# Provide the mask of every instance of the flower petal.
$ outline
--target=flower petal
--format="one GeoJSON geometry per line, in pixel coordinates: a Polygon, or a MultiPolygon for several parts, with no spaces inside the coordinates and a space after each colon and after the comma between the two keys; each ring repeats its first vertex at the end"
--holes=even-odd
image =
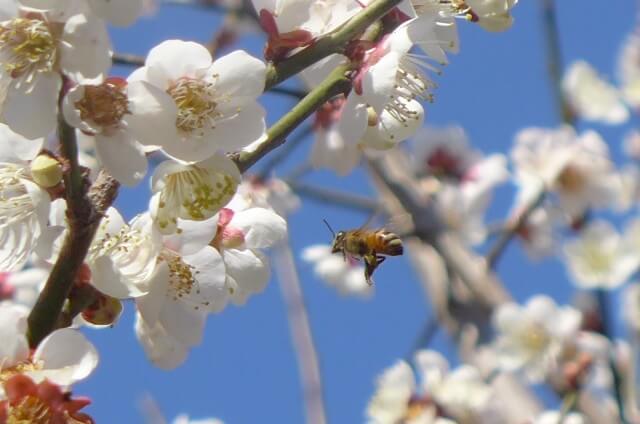
{"type": "Polygon", "coordinates": [[[73,329],[64,328],[56,330],[44,339],[39,345],[34,354],[34,361],[43,363],[44,369],[27,372],[35,381],[40,381],[46,378],[59,385],[68,386],[89,376],[98,364],[98,353],[89,340],[78,331],[73,329]]]}
{"type": "Polygon", "coordinates": [[[112,51],[106,27],[103,21],[91,15],[78,14],[67,20],[64,28],[63,41],[60,45],[60,62],[64,73],[76,82],[80,82],[102,78],[106,76],[111,65],[111,59],[112,51]]]}
{"type": "Polygon", "coordinates": [[[287,233],[287,225],[285,220],[274,212],[264,208],[251,208],[235,213],[229,225],[234,228],[240,229],[243,233],[246,246],[250,248],[263,248],[272,246],[285,238],[287,233]]]}
{"type": "Polygon", "coordinates": [[[147,161],[145,153],[141,145],[133,139],[131,134],[127,131],[123,130],[118,130],[107,136],[100,134],[96,135],[95,139],[96,155],[99,160],[107,171],[117,180],[125,186],[135,186],[143,179],[147,171],[147,161]]]}
{"type": "Polygon", "coordinates": [[[27,138],[33,139],[46,136],[54,130],[56,126],[57,96],[61,82],[59,75],[52,73],[39,75],[28,94],[11,86],[9,87],[2,111],[4,122],[15,132],[27,138]]]}

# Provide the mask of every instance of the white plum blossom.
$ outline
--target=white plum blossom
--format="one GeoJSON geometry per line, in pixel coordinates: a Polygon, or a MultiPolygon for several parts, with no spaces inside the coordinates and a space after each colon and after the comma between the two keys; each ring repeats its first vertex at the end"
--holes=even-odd
{"type": "Polygon", "coordinates": [[[119,299],[142,296],[149,291],[150,280],[154,273],[162,245],[160,234],[153,231],[151,219],[148,214],[137,215],[128,225],[115,208],[109,208],[105,216],[102,220],[87,255],[86,261],[91,270],[91,282],[100,292],[119,299]]]}
{"type": "Polygon", "coordinates": [[[35,10],[45,12],[47,16],[59,21],[65,21],[70,17],[79,13],[90,14],[94,14],[98,17],[118,26],[127,26],[133,23],[143,12],[144,0],[19,0],[20,5],[31,10],[35,10]]]}
{"type": "Polygon", "coordinates": [[[49,212],[50,200],[48,192],[35,183],[31,174],[29,163],[13,157],[13,150],[9,147],[13,143],[21,143],[20,139],[5,138],[0,141],[0,262],[0,272],[6,272],[18,270],[25,264],[36,245],[40,236],[46,229],[49,212]]]}
{"type": "Polygon", "coordinates": [[[539,203],[529,214],[526,220],[517,231],[517,235],[529,257],[536,260],[554,253],[557,245],[557,238],[555,228],[560,225],[565,226],[569,224],[562,211],[556,208],[544,198],[540,198],[542,192],[544,188],[542,181],[538,181],[538,183],[525,184],[518,192],[511,211],[509,215],[511,221],[519,220],[522,214],[536,202],[539,203]]]}
{"type": "Polygon", "coordinates": [[[210,244],[220,251],[226,268],[226,287],[229,292],[231,301],[235,304],[241,305],[245,303],[250,295],[262,292],[270,279],[270,269],[268,260],[260,249],[271,247],[286,239],[287,227],[286,221],[274,212],[264,208],[253,207],[246,209],[237,209],[223,208],[218,215],[217,224],[217,232],[210,244]]]}
{"type": "Polygon", "coordinates": [[[364,265],[349,256],[346,261],[341,255],[331,254],[331,245],[319,245],[307,246],[302,252],[301,256],[303,260],[312,264],[314,272],[318,277],[332,286],[342,295],[353,295],[363,297],[370,297],[374,291],[374,287],[366,282],[364,275],[364,265]]]}
{"type": "MultiPolygon", "coordinates": [[[[580,288],[589,289],[599,288],[604,289],[613,289],[623,284],[637,268],[640,262],[637,248],[633,249],[607,221],[597,220],[588,224],[586,228],[582,229],[578,237],[574,240],[564,243],[564,256],[573,282],[580,288]]],[[[626,233],[636,235],[640,233],[640,224],[626,233]]],[[[636,245],[640,244],[636,239],[636,245]]]]}
{"type": "Polygon", "coordinates": [[[1,142],[2,148],[1,146],[0,154],[4,157],[6,156],[24,161],[29,161],[34,159],[42,149],[44,144],[44,138],[28,139],[14,132],[5,124],[0,124],[0,140],[7,140],[1,142]]]}
{"type": "Polygon", "coordinates": [[[636,33],[632,33],[626,39],[622,48],[618,62],[618,78],[620,82],[622,92],[626,101],[632,108],[637,109],[640,105],[640,35],[636,33]]]}
{"type": "Polygon", "coordinates": [[[201,343],[207,314],[211,312],[220,312],[226,305],[229,297],[226,285],[225,265],[219,252],[208,244],[214,234],[215,228],[206,221],[185,224],[185,232],[179,235],[165,236],[155,272],[148,285],[149,289],[145,295],[136,298],[138,313],[136,325],[136,334],[150,360],[161,368],[170,369],[180,365],[186,358],[189,348],[201,343]],[[193,232],[189,231],[194,226],[193,232]]]}
{"type": "MultiPolygon", "coordinates": [[[[187,162],[201,161],[210,157],[219,151],[235,151],[246,147],[264,135],[265,131],[264,110],[255,99],[264,91],[266,67],[263,62],[239,50],[228,54],[213,61],[210,52],[201,44],[176,40],[168,40],[154,47],[147,56],[144,67],[138,69],[129,76],[128,81],[145,81],[167,92],[178,108],[174,126],[163,134],[159,134],[153,144],[161,147],[167,154],[176,159],[187,162]]],[[[148,141],[138,140],[143,143],[148,141]]]]}
{"type": "Polygon", "coordinates": [[[587,422],[582,414],[575,412],[570,412],[565,415],[561,412],[557,411],[545,411],[537,417],[536,417],[532,424],[555,424],[561,422],[564,424],[586,424],[587,422]]]}
{"type": "MultiPolygon", "coordinates": [[[[171,370],[182,364],[187,359],[189,347],[198,344],[199,341],[187,343],[173,336],[158,322],[152,325],[148,324],[142,317],[140,313],[136,313],[135,330],[136,336],[149,360],[161,369],[171,370]]],[[[199,312],[196,317],[200,318],[196,321],[200,329],[204,327],[205,312],[199,312]]]]}
{"type": "Polygon", "coordinates": [[[47,280],[49,273],[49,269],[39,266],[30,266],[27,263],[27,267],[17,271],[0,273],[0,301],[7,300],[28,307],[32,307],[37,298],[41,288],[47,280]]]}
{"type": "Polygon", "coordinates": [[[111,64],[111,50],[107,32],[103,23],[90,15],[76,14],[65,20],[62,31],[58,30],[59,23],[30,13],[27,17],[17,17],[0,23],[0,61],[2,65],[0,72],[2,119],[12,130],[28,138],[44,137],[55,128],[58,97],[62,84],[61,74],[76,82],[104,77],[111,64]]]}
{"type": "Polygon", "coordinates": [[[492,389],[483,381],[479,372],[471,366],[465,364],[450,372],[446,359],[434,351],[421,350],[416,353],[414,359],[420,384],[417,384],[413,369],[407,362],[401,361],[384,371],[377,381],[375,393],[369,403],[367,410],[368,422],[378,424],[451,424],[457,422],[482,422],[481,418],[489,404],[492,389]]]}
{"type": "Polygon", "coordinates": [[[604,80],[600,78],[596,71],[586,61],[576,61],[569,66],[562,80],[562,89],[574,113],[582,119],[610,124],[621,124],[629,118],[629,113],[616,88],[604,80]]]}
{"type": "Polygon", "coordinates": [[[513,18],[510,13],[512,8],[517,4],[518,0],[463,0],[470,9],[468,12],[472,21],[476,22],[484,29],[491,32],[504,31],[511,27],[513,22],[513,18]]]}
{"type": "Polygon", "coordinates": [[[574,339],[578,332],[581,322],[581,315],[577,310],[567,306],[558,307],[552,299],[543,295],[533,296],[523,307],[512,302],[501,305],[494,313],[492,321],[497,333],[494,345],[498,368],[505,371],[521,371],[532,382],[541,382],[552,367],[557,363],[566,343],[574,339]]]}
{"type": "Polygon", "coordinates": [[[68,123],[82,131],[79,135],[82,138],[92,138],[97,158],[111,175],[125,185],[132,186],[141,181],[147,170],[147,162],[144,146],[154,145],[155,141],[174,128],[174,121],[177,113],[177,109],[171,97],[159,88],[143,81],[128,83],[123,79],[110,78],[100,84],[94,85],[79,85],[73,88],[67,93],[63,105],[64,116],[68,123]]]}
{"type": "MultiPolygon", "coordinates": [[[[87,377],[96,367],[98,363],[98,357],[97,352],[91,343],[77,330],[65,328],[56,330],[43,339],[34,352],[29,351],[26,335],[28,310],[24,307],[1,301],[0,306],[0,332],[3,342],[0,351],[0,362],[3,366],[0,370],[0,383],[19,373],[27,375],[36,383],[47,379],[58,385],[69,386],[87,377]]],[[[4,398],[4,393],[0,385],[0,399],[4,398]]]]}
{"type": "Polygon", "coordinates": [[[197,419],[198,420],[190,419],[187,414],[182,414],[173,419],[172,424],[224,424],[223,421],[215,418],[197,419]]]}
{"type": "Polygon", "coordinates": [[[211,217],[230,201],[236,192],[241,176],[237,166],[223,154],[217,153],[207,159],[191,164],[184,164],[170,160],[161,163],[156,168],[151,181],[153,196],[150,203],[150,213],[159,230],[164,234],[171,234],[178,230],[177,219],[194,220],[205,220],[211,217]]]}
{"type": "Polygon", "coordinates": [[[456,234],[467,244],[474,245],[481,243],[485,238],[487,233],[487,229],[484,222],[484,216],[490,201],[490,191],[475,190],[475,187],[459,186],[451,184],[444,184],[439,186],[434,198],[436,208],[444,224],[450,230],[456,234]]]}
{"type": "MultiPolygon", "coordinates": [[[[315,138],[310,157],[311,163],[314,168],[326,168],[331,169],[339,175],[346,175],[358,165],[362,156],[362,147],[358,143],[364,134],[367,118],[366,108],[346,104],[347,100],[343,97],[338,97],[326,103],[316,112],[314,126],[315,138]]],[[[351,102],[355,102],[355,97],[350,96],[351,102]]]]}
{"type": "Polygon", "coordinates": [[[428,191],[432,191],[436,203],[436,207],[445,224],[468,244],[477,244],[483,241],[486,236],[487,230],[484,223],[484,215],[490,203],[494,188],[508,178],[508,172],[506,168],[506,158],[501,155],[493,155],[472,165],[466,170],[464,179],[455,183],[445,178],[443,183],[425,184],[428,191]]]}
{"type": "Polygon", "coordinates": [[[631,159],[635,161],[640,160],[640,131],[633,129],[625,134],[623,141],[623,149],[626,155],[631,159]]]}
{"type": "Polygon", "coordinates": [[[525,191],[527,185],[544,183],[546,189],[556,196],[561,209],[573,218],[578,218],[589,208],[606,207],[615,204],[622,189],[622,181],[614,169],[610,159],[607,145],[596,131],[586,131],[578,137],[570,127],[562,127],[555,130],[540,128],[526,128],[518,133],[511,153],[516,169],[516,181],[525,191]]]}
{"type": "Polygon", "coordinates": [[[409,405],[410,400],[416,389],[416,383],[413,371],[408,363],[404,361],[398,361],[397,363],[383,372],[378,378],[376,384],[376,391],[371,399],[367,408],[367,415],[371,424],[393,424],[404,421],[408,413],[409,405]]]}
{"type": "Polygon", "coordinates": [[[240,203],[240,199],[246,199],[246,204],[241,208],[256,207],[271,209],[281,216],[286,216],[298,210],[301,206],[301,202],[285,181],[277,178],[270,178],[265,181],[260,179],[248,180],[243,181],[238,188],[237,196],[234,202],[240,203]]]}
{"type": "Polygon", "coordinates": [[[438,406],[445,411],[445,415],[461,422],[477,422],[489,404],[491,396],[491,388],[484,381],[479,371],[471,365],[462,365],[450,371],[447,362],[443,356],[436,352],[427,350],[421,350],[416,353],[414,361],[416,363],[425,395],[433,398],[438,406]]]}

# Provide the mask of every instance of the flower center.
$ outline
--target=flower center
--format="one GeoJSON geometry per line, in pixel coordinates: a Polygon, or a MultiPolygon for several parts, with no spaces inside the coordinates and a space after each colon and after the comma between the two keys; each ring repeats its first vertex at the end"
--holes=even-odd
{"type": "Polygon", "coordinates": [[[26,423],[39,424],[46,424],[52,422],[53,415],[49,405],[37,396],[25,396],[15,405],[9,405],[6,424],[22,424],[26,423]]]}
{"type": "Polygon", "coordinates": [[[586,244],[582,253],[585,261],[593,273],[605,273],[609,271],[614,260],[615,256],[604,250],[600,243],[594,242],[586,244]]]}
{"type": "Polygon", "coordinates": [[[158,215],[158,222],[161,229],[169,228],[175,224],[175,217],[177,214],[180,218],[195,220],[205,220],[212,216],[234,196],[238,183],[229,175],[195,166],[191,166],[188,170],[174,173],[167,176],[165,188],[161,191],[158,215]]]}
{"type": "Polygon", "coordinates": [[[316,112],[314,123],[313,125],[315,129],[321,128],[326,130],[339,120],[344,104],[346,100],[344,96],[325,102],[316,112]]]}
{"type": "Polygon", "coordinates": [[[529,350],[538,352],[544,350],[550,341],[550,337],[546,329],[539,324],[535,323],[529,326],[521,335],[521,340],[524,346],[529,350]]]}
{"type": "Polygon", "coordinates": [[[12,78],[19,78],[27,83],[31,83],[39,72],[53,72],[57,57],[57,44],[47,24],[41,20],[21,18],[16,18],[0,24],[0,52],[4,69],[12,78]]]}
{"type": "Polygon", "coordinates": [[[244,234],[240,229],[229,226],[229,224],[234,214],[233,210],[226,208],[222,208],[219,213],[216,235],[209,244],[211,246],[215,248],[219,251],[223,248],[231,249],[240,247],[244,242],[244,234]]]}
{"type": "Polygon", "coordinates": [[[574,166],[568,165],[563,170],[558,177],[556,183],[559,188],[567,192],[575,193],[583,189],[586,183],[586,179],[584,174],[581,170],[574,166]]]}
{"type": "Polygon", "coordinates": [[[463,172],[461,169],[461,162],[460,158],[450,154],[446,149],[438,147],[427,158],[425,162],[428,173],[438,177],[446,177],[461,181],[463,172]]]}
{"type": "Polygon", "coordinates": [[[176,122],[176,127],[187,133],[195,133],[202,136],[205,129],[214,129],[217,121],[224,117],[217,108],[220,98],[220,94],[216,93],[215,82],[208,82],[200,79],[182,78],[171,87],[167,91],[174,100],[178,108],[178,116],[176,122]]]}
{"type": "Polygon", "coordinates": [[[180,256],[174,253],[165,251],[162,257],[167,263],[170,275],[169,278],[170,289],[173,299],[176,300],[190,294],[196,282],[194,275],[198,273],[194,267],[184,262],[180,256]]]}
{"type": "Polygon", "coordinates": [[[99,85],[88,85],[84,86],[84,96],[78,101],[74,105],[78,110],[83,121],[95,124],[100,127],[105,128],[113,128],[119,124],[125,114],[130,113],[128,106],[128,99],[123,89],[124,84],[113,80],[108,80],[99,85]]]}

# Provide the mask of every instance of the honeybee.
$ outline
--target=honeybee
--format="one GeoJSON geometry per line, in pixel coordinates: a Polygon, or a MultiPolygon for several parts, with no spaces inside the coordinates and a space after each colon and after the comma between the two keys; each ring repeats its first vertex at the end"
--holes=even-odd
{"type": "Polygon", "coordinates": [[[403,254],[403,245],[401,239],[395,234],[382,228],[375,230],[370,230],[363,228],[334,232],[328,222],[324,221],[334,237],[332,244],[332,253],[337,253],[341,252],[346,261],[348,255],[356,259],[363,258],[365,265],[364,277],[369,286],[373,284],[371,277],[375,270],[381,263],[385,261],[386,256],[398,256],[403,254]]]}

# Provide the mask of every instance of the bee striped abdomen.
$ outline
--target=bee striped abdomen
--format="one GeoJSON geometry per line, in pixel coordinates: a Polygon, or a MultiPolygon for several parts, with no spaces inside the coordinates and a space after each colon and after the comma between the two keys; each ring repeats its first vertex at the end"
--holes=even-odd
{"type": "Polygon", "coordinates": [[[393,256],[403,255],[403,247],[401,239],[395,234],[385,230],[380,230],[375,232],[372,237],[375,240],[371,240],[374,247],[374,250],[378,253],[393,256]]]}

